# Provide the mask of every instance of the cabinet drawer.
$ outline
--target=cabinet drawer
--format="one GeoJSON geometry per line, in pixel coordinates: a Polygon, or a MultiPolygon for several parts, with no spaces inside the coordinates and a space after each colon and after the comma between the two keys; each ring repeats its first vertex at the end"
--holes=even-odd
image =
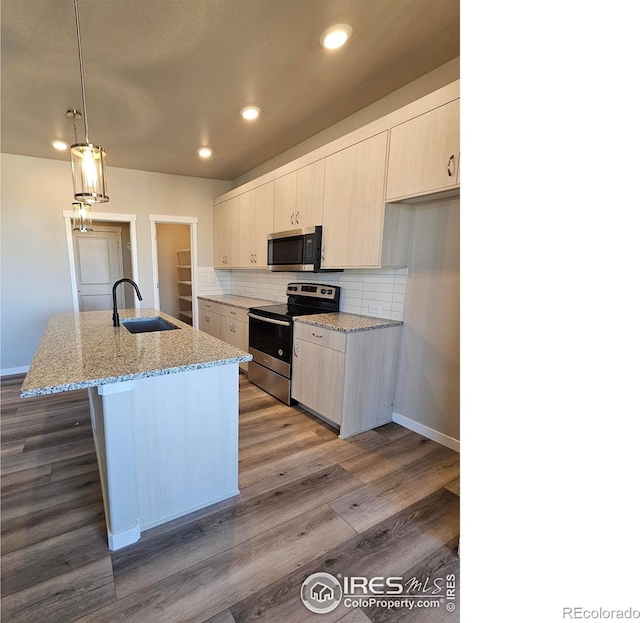
{"type": "Polygon", "coordinates": [[[219,304],[216,311],[223,316],[236,320],[239,320],[243,322],[248,323],[247,310],[239,308],[226,305],[219,304]]]}
{"type": "Polygon", "coordinates": [[[204,311],[210,312],[219,313],[217,309],[218,305],[217,303],[211,301],[205,300],[198,298],[198,307],[204,311]]]}
{"type": "Polygon", "coordinates": [[[324,346],[338,351],[345,352],[346,348],[346,342],[347,334],[342,332],[327,329],[295,322],[294,337],[296,338],[324,346]]]}

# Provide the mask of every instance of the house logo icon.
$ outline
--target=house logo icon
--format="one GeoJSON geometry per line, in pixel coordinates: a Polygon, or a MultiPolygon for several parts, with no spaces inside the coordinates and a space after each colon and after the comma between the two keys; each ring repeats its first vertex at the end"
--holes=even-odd
{"type": "Polygon", "coordinates": [[[319,580],[311,589],[311,594],[313,598],[320,602],[324,602],[334,599],[334,590],[319,580]]]}
{"type": "Polygon", "coordinates": [[[327,573],[319,572],[311,575],[303,582],[301,589],[301,599],[306,608],[315,613],[321,614],[330,612],[337,608],[342,599],[342,589],[340,583],[333,575],[327,573]]]}

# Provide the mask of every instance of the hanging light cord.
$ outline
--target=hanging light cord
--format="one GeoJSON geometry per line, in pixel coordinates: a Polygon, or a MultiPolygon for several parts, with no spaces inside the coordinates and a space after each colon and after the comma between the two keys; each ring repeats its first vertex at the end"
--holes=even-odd
{"type": "MultiPolygon", "coordinates": [[[[74,0],[75,13],[77,36],[80,71],[82,98],[82,106],[84,122],[85,136],[85,143],[89,143],[88,132],[88,123],[86,109],[86,104],[85,87],[83,69],[83,61],[81,43],[80,25],[79,21],[78,4],[78,0],[74,0]]],[[[75,128],[75,119],[74,121],[74,130],[75,128]]]]}

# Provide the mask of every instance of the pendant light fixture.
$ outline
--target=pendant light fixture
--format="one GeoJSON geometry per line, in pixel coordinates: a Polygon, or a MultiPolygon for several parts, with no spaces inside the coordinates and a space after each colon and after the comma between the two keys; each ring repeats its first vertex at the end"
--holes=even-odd
{"type": "Polygon", "coordinates": [[[91,206],[88,204],[80,202],[75,202],[72,204],[73,210],[73,230],[85,233],[88,232],[93,231],[92,226],[91,206]]]}
{"type": "MultiPolygon", "coordinates": [[[[79,17],[78,10],[78,0],[74,0],[76,26],[80,72],[82,101],[82,114],[75,110],[67,111],[67,116],[73,119],[75,132],[77,119],[82,117],[84,121],[84,142],[78,142],[76,137],[76,141],[70,148],[74,194],[74,198],[81,204],[89,204],[108,202],[109,198],[107,194],[106,181],[106,153],[100,146],[91,144],[89,140],[84,78],[79,17]]],[[[74,203],[74,215],[76,209],[74,203]]]]}

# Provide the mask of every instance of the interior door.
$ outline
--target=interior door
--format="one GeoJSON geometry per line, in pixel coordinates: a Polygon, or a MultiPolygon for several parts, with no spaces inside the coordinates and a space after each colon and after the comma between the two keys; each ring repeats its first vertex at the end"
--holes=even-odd
{"type": "MultiPolygon", "coordinates": [[[[123,267],[121,245],[121,232],[113,231],[73,232],[75,259],[79,306],[80,311],[112,310],[112,285],[119,279],[123,277],[123,267]]],[[[122,301],[123,293],[118,291],[118,307],[122,309],[122,301]]]]}

